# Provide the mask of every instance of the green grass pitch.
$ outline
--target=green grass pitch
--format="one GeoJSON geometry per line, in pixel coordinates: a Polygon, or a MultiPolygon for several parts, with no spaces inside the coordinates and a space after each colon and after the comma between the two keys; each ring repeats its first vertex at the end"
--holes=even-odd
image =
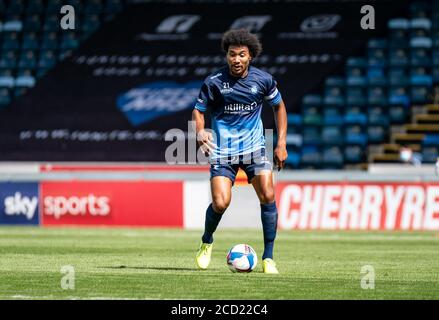
{"type": "Polygon", "coordinates": [[[263,275],[260,262],[253,273],[239,274],[230,272],[225,262],[228,249],[237,243],[247,243],[254,247],[260,257],[263,247],[261,230],[218,230],[216,234],[211,267],[205,271],[197,270],[194,259],[200,236],[200,231],[186,231],[178,229],[77,228],[0,227],[0,299],[242,299],[439,299],[439,235],[432,232],[341,232],[279,231],[275,247],[275,257],[280,275],[263,275]],[[74,290],[62,290],[61,284],[65,275],[60,269],[66,265],[74,266],[74,290]],[[360,272],[364,265],[372,266],[375,273],[374,289],[361,289],[362,277],[373,275],[360,272]]]}

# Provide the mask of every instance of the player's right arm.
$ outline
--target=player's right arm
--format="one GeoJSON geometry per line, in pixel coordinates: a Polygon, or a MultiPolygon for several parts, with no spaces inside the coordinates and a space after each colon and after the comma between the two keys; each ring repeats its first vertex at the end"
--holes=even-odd
{"type": "Polygon", "coordinates": [[[199,144],[203,151],[204,152],[210,153],[210,152],[213,147],[212,140],[213,142],[213,137],[211,133],[205,130],[205,123],[204,112],[202,112],[195,108],[192,113],[192,119],[195,123],[195,129],[197,140],[199,144]]]}
{"type": "Polygon", "coordinates": [[[213,142],[213,138],[212,133],[205,130],[205,120],[204,113],[207,109],[212,100],[212,95],[210,94],[208,86],[205,81],[202,86],[196,103],[192,113],[192,120],[195,124],[195,129],[197,140],[200,146],[205,153],[210,153],[214,147],[213,142]]]}

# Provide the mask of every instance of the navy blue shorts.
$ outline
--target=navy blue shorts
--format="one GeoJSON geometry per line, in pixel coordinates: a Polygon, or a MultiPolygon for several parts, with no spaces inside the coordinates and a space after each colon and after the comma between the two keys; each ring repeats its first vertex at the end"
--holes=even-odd
{"type": "Polygon", "coordinates": [[[265,154],[265,149],[261,149],[252,153],[244,155],[233,157],[217,159],[211,161],[210,172],[210,179],[216,176],[221,176],[228,177],[232,182],[234,184],[237,173],[240,168],[245,171],[248,179],[248,183],[250,184],[252,179],[259,174],[261,170],[272,170],[272,165],[268,159],[265,154]]]}

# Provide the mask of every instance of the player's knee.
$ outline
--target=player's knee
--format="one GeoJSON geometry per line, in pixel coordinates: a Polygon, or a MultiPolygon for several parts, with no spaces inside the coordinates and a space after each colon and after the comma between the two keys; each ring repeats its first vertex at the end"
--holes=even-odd
{"type": "Polygon", "coordinates": [[[263,204],[267,204],[271,203],[275,201],[275,197],[274,192],[273,190],[266,190],[268,191],[264,191],[260,196],[260,203],[263,204]]]}
{"type": "Polygon", "coordinates": [[[213,210],[214,208],[215,212],[222,214],[225,212],[228,207],[230,203],[230,199],[228,199],[225,197],[214,197],[213,201],[212,202],[213,210]]]}

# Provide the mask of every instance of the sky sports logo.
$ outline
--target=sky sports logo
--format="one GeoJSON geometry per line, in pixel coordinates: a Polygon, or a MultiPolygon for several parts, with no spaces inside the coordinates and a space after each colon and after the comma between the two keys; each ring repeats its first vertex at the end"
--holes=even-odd
{"type": "Polygon", "coordinates": [[[0,224],[39,224],[39,215],[38,196],[39,192],[37,183],[0,183],[0,224]]]}
{"type": "Polygon", "coordinates": [[[62,196],[45,196],[43,201],[44,207],[43,212],[45,216],[52,216],[57,220],[64,216],[91,216],[95,217],[100,216],[109,216],[111,211],[110,198],[105,196],[97,196],[93,194],[89,194],[86,196],[72,196],[68,197],[62,196]]]}

